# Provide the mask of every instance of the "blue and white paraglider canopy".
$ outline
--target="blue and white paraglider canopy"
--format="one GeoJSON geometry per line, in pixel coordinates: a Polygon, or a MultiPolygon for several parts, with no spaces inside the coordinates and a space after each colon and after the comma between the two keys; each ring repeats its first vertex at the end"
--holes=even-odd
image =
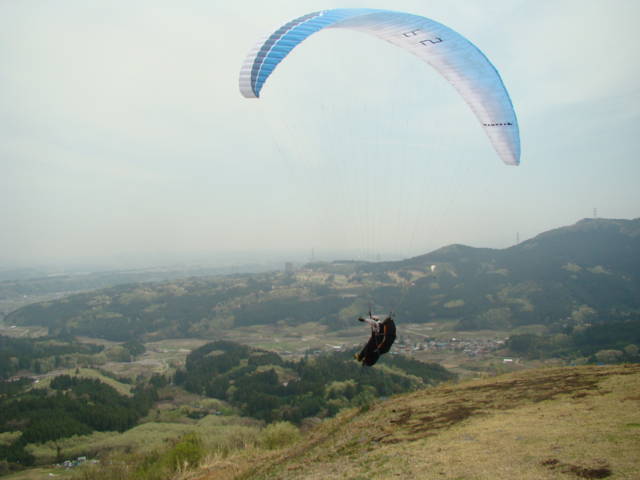
{"type": "Polygon", "coordinates": [[[432,66],[452,84],[472,109],[501,159],[508,165],[518,165],[520,161],[520,143],[517,119],[508,93],[496,69],[486,57],[476,46],[459,34],[446,26],[425,17],[401,12],[365,8],[359,9],[333,9],[311,13],[290,21],[258,43],[248,55],[240,71],[240,91],[246,98],[258,98],[267,79],[283,59],[299,44],[314,33],[326,28],[343,28],[361,31],[376,36],[410,52],[432,66]]]}

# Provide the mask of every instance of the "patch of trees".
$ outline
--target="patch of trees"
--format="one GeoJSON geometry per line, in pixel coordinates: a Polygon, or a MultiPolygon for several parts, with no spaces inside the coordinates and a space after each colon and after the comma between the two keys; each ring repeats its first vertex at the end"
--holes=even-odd
{"type": "Polygon", "coordinates": [[[575,327],[563,333],[544,336],[529,334],[514,335],[510,337],[506,345],[514,354],[532,358],[541,358],[560,357],[569,358],[586,357],[591,362],[611,363],[624,362],[640,362],[638,351],[640,344],[640,318],[575,327]]]}
{"type": "Polygon", "coordinates": [[[22,377],[12,381],[0,381],[0,399],[6,398],[15,395],[24,391],[26,387],[32,384],[32,380],[26,377],[22,377]]]}
{"type": "Polygon", "coordinates": [[[145,415],[158,397],[156,389],[153,385],[135,387],[133,396],[120,395],[114,388],[95,379],[90,379],[64,375],[53,378],[49,390],[43,389],[27,390],[0,398],[0,432],[21,432],[20,436],[9,445],[0,445],[0,460],[23,465],[31,465],[34,459],[23,448],[29,443],[42,443],[72,436],[89,434],[93,431],[124,431],[134,426],[139,419],[145,415]]]}
{"type": "Polygon", "coordinates": [[[395,369],[383,371],[379,368],[364,368],[353,360],[352,353],[335,353],[294,361],[286,361],[274,353],[253,349],[230,342],[213,342],[193,351],[187,358],[186,368],[176,373],[175,382],[192,392],[224,400],[236,407],[245,415],[271,422],[284,420],[298,423],[305,418],[315,416],[324,417],[333,415],[342,408],[362,404],[376,397],[392,395],[454,378],[452,374],[439,365],[427,364],[398,356],[386,356],[384,363],[388,363],[395,369]]]}
{"type": "Polygon", "coordinates": [[[135,339],[129,341],[122,344],[122,348],[126,350],[130,356],[134,358],[145,353],[146,349],[143,343],[135,339]]]}
{"type": "Polygon", "coordinates": [[[103,350],[102,346],[83,344],[72,341],[62,341],[58,338],[47,337],[35,339],[14,338],[0,335],[0,380],[9,378],[21,370],[28,370],[37,373],[41,373],[41,364],[44,359],[54,358],[53,364],[63,355],[80,354],[93,355],[103,350]]]}

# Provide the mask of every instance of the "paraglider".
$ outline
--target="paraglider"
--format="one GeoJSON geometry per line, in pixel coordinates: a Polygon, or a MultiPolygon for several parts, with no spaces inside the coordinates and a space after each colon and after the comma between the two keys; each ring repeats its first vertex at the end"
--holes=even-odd
{"type": "Polygon", "coordinates": [[[377,37],[410,52],[433,67],[453,85],[475,114],[499,156],[507,165],[518,165],[520,161],[520,145],[518,123],[509,95],[495,67],[477,47],[461,35],[448,27],[428,18],[403,12],[364,8],[323,10],[302,16],[287,23],[259,42],[248,54],[240,72],[239,85],[241,94],[248,98],[259,98],[264,85],[277,66],[298,45],[311,35],[323,29],[342,28],[360,31],[377,37]]]}
{"type": "MultiPolygon", "coordinates": [[[[498,155],[505,164],[517,166],[520,162],[520,143],[518,123],[509,95],[497,70],[484,54],[471,42],[447,26],[422,16],[396,11],[364,8],[323,10],[304,15],[288,22],[258,42],[248,54],[240,71],[239,80],[240,93],[245,97],[256,99],[260,97],[268,79],[280,63],[302,42],[315,33],[325,29],[347,29],[359,31],[377,37],[413,54],[439,72],[458,92],[474,113],[498,155]]],[[[360,353],[354,357],[364,365],[373,366],[381,354],[388,352],[396,337],[395,324],[391,314],[381,321],[369,312],[369,317],[357,319],[370,324],[372,332],[370,339],[360,353]]],[[[436,271],[436,265],[430,265],[431,274],[436,271]]],[[[363,55],[376,53],[364,51],[363,55]]]]}
{"type": "Polygon", "coordinates": [[[378,360],[381,355],[388,352],[396,339],[396,327],[391,313],[384,320],[380,321],[378,316],[374,315],[369,311],[369,317],[359,317],[358,320],[369,324],[371,328],[371,335],[368,341],[362,350],[354,355],[355,359],[363,364],[363,366],[373,366],[378,360]]]}

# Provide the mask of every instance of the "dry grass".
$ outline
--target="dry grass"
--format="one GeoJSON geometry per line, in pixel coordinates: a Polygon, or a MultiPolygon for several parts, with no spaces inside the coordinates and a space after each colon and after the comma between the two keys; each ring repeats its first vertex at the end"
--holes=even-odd
{"type": "Polygon", "coordinates": [[[8,475],[2,477],[3,480],[41,480],[53,478],[57,480],[65,480],[72,479],[75,474],[72,470],[63,469],[54,467],[44,467],[40,468],[33,468],[8,475]]]}
{"type": "Polygon", "coordinates": [[[37,458],[39,463],[54,462],[57,455],[56,445],[61,446],[61,456],[66,459],[72,459],[85,454],[92,458],[112,452],[135,452],[143,455],[164,448],[171,442],[189,433],[196,433],[202,440],[203,447],[210,452],[226,452],[239,449],[246,445],[257,443],[261,427],[260,422],[242,417],[209,415],[195,422],[188,423],[162,423],[150,422],[135,427],[123,433],[115,432],[94,432],[90,435],[70,437],[59,441],[42,444],[29,444],[26,449],[37,458]]]}
{"type": "Polygon", "coordinates": [[[465,479],[572,479],[589,478],[640,479],[640,365],[624,366],[553,368],[521,372],[493,378],[440,387],[395,397],[366,409],[344,412],[335,419],[322,423],[293,447],[268,453],[246,450],[230,457],[210,459],[206,469],[190,478],[207,479],[318,479],[333,478],[358,479],[418,478],[465,479]]]}

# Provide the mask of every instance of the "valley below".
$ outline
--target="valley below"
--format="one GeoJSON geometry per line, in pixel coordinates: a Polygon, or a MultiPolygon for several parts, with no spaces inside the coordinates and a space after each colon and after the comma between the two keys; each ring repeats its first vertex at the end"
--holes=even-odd
{"type": "Polygon", "coordinates": [[[403,262],[318,262],[280,271],[180,277],[175,271],[168,278],[121,284],[119,274],[83,276],[87,289],[76,276],[0,281],[0,474],[14,480],[43,479],[152,480],[380,478],[506,479],[639,478],[640,372],[640,280],[638,220],[583,220],[575,225],[554,230],[502,251],[453,245],[403,262]],[[369,338],[369,327],[356,319],[372,310],[382,316],[392,312],[399,332],[391,350],[372,368],[364,368],[352,358],[369,338]]]}

